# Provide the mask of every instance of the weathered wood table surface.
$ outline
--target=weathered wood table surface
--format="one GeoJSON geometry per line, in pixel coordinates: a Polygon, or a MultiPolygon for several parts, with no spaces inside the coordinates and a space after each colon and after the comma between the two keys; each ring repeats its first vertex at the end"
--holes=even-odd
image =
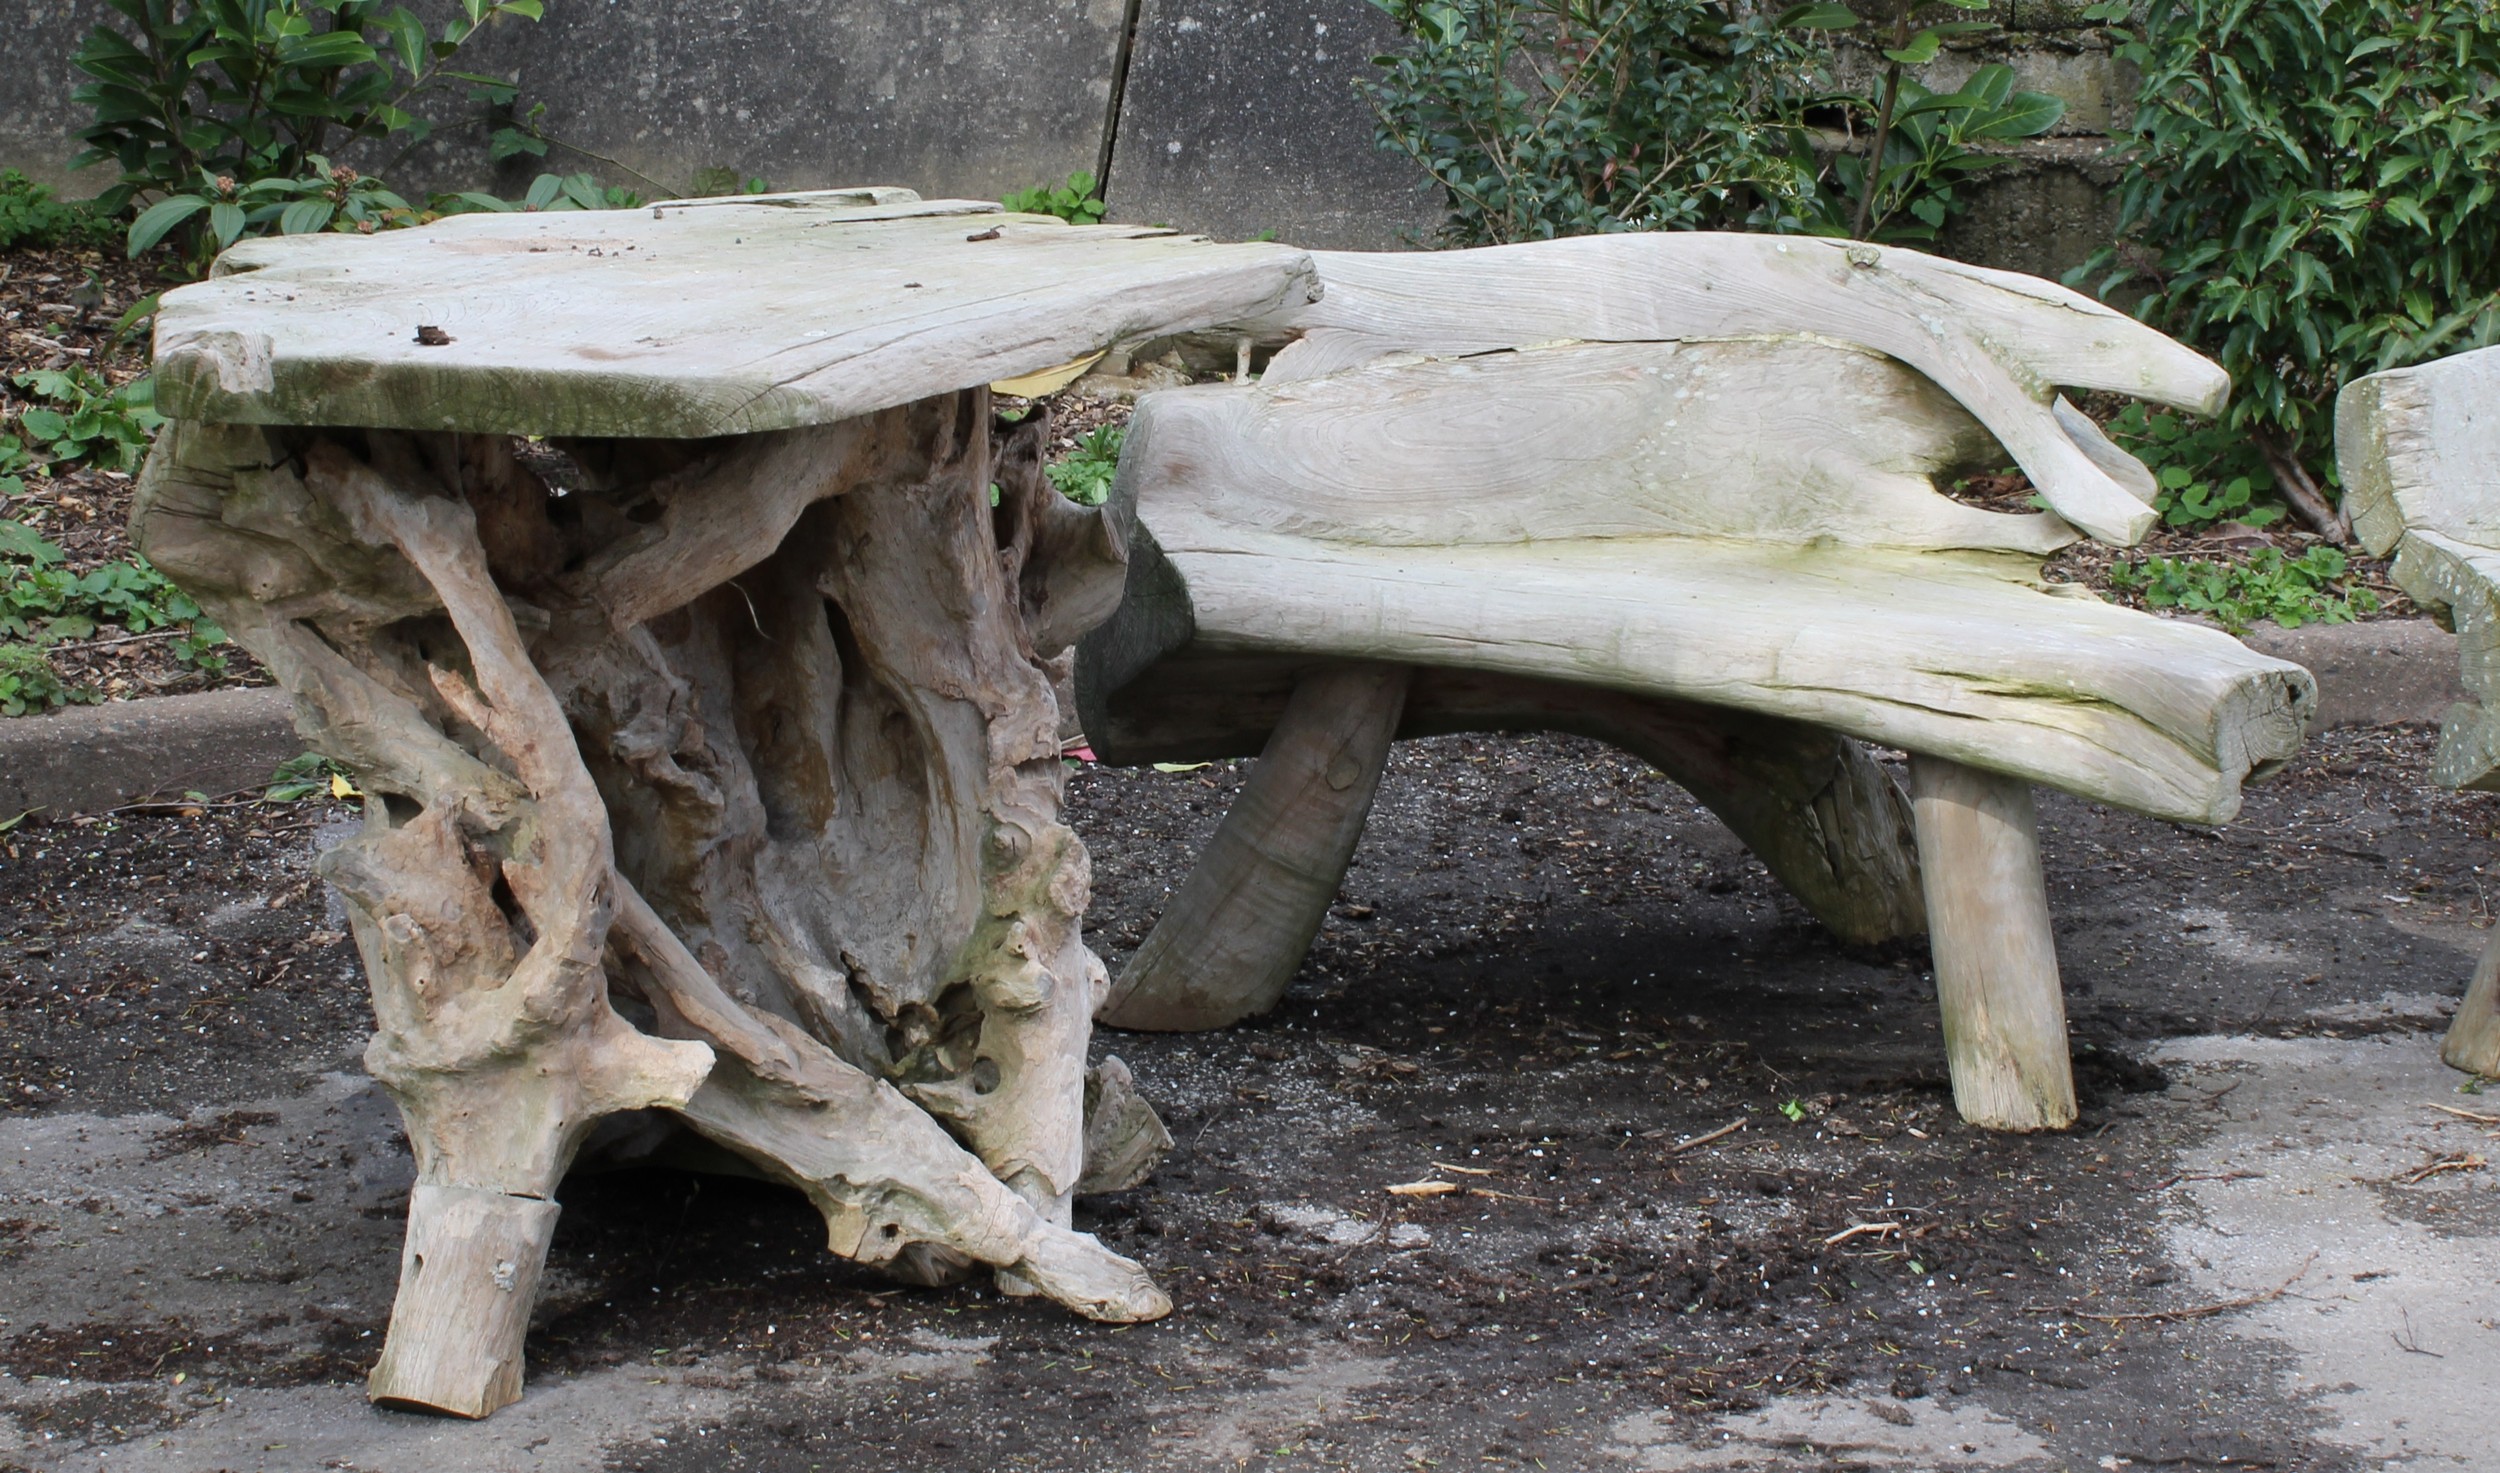
{"type": "Polygon", "coordinates": [[[1120,599],[1125,543],[1046,484],[1041,426],[994,426],[985,385],[1128,340],[1272,314],[1317,293],[1309,257],[1282,245],[1221,245],[1138,227],[1082,227],[886,189],[587,213],[479,215],[371,238],[320,235],[246,243],[162,305],[157,341],[158,402],[172,419],[145,472],[135,539],[293,692],[306,740],[353,769],[367,797],[365,828],[322,862],[347,902],[378,1014],[367,1064],[401,1107],[417,1162],[399,1292],[372,1397],[478,1417],[519,1396],[523,1339],[565,1169],[603,1119],[656,1108],[812,1196],[834,1252],[928,1282],[991,1267],[1002,1286],[1112,1321],[1157,1317],[1169,1303],[1140,1268],[1070,1228],[1069,1201],[1090,1163],[1116,1187],[1160,1128],[1113,1065],[1087,1077],[1085,1048],[1106,973],[1079,938],[1089,860],[1061,817],[1055,662],[1120,599]]]}

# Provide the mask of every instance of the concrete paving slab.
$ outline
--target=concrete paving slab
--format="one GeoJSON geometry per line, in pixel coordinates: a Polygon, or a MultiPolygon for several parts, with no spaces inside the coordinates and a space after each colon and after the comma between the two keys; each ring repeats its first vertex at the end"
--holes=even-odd
{"type": "Polygon", "coordinates": [[[2500,1175],[2485,1165],[2410,1178],[2441,1161],[2468,1162],[2500,1155],[2493,1128],[2434,1110],[2433,1105],[2500,1115],[2500,1097],[2460,1094],[2461,1076],[2439,1064],[2435,1034],[2400,1034],[2357,1040],[2208,1037],[2171,1041],[2158,1054],[2194,1090],[2211,1095],[2220,1126],[2207,1143],[2184,1154],[2178,1164],[2191,1201],[2168,1230],[2173,1250],[2208,1303],[2289,1287],[2276,1299],[2235,1313],[2225,1322],[2234,1336],[2271,1338],[2293,1348],[2297,1369],[2276,1392],[2325,1414],[2319,1435],[2354,1452],[2366,1469],[2486,1470],[2500,1464],[2489,1388],[2500,1384],[2500,1175]]]}

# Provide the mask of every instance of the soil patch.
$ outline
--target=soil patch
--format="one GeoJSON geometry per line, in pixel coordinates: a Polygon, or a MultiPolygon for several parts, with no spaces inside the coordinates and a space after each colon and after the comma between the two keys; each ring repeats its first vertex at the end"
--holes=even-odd
{"type": "MultiPolygon", "coordinates": [[[[153,1110],[179,1115],[193,1106],[287,1086],[306,1070],[350,1066],[372,1016],[343,920],[311,871],[310,832],[340,805],[310,801],[286,807],[203,808],[52,823],[33,818],[0,838],[0,1112],[61,1107],[103,1112],[153,1110]]],[[[168,1135],[167,1151],[196,1148],[252,1123],[246,1115],[168,1135]]]]}
{"type": "MultiPolygon", "coordinates": [[[[2326,735],[2223,830],[2195,830],[2045,796],[2044,847],[2078,1047],[2084,1118],[2069,1134],[2018,1138],[1968,1130],[1951,1111],[1924,954],[1838,949],[1712,819],[1636,763],[1570,738],[1445,738],[1400,747],[1347,887],[1283,1008],[1214,1036],[1101,1035],[1172,1124],[1177,1149],[1144,1189],[1080,1203],[1080,1224],[1149,1265],[1179,1305],[1161,1325],[1097,1327],[981,1289],[907,1291],[823,1255],[820,1223],[797,1195],[751,1181],[646,1169],[571,1180],[530,1351],[534,1399],[616,1378],[676,1387],[600,1465],[630,1469],[1077,1468],[1688,1466],[1685,1439],[1731,1427],[1772,1446],[1836,1436],[1958,1438],[2004,1465],[2350,1468],[2351,1455],[2315,1440],[2317,1412],[2267,1395],[2288,1362],[2200,1311],[2293,1277],[2298,1253],[2213,1286],[2170,1255],[2162,1220],[2220,1174],[2179,1164],[2227,1117],[2237,1075],[2164,1068],[2149,1040],[2212,1034],[2348,1037],[2437,1026],[2490,918],[2481,874],[2500,799],[2427,788],[2427,730],[2326,735]]],[[[353,962],[304,879],[308,845],[261,818],[212,814],[21,830],[0,880],[0,976],[13,1106],[26,1115],[235,1102],[358,1049],[367,1023],[353,962]],[[123,956],[132,924],[161,927],[179,954],[163,967],[123,956]]],[[[201,1372],[253,1386],[326,1385],[351,1409],[393,1277],[386,1252],[324,1268],[325,1216],[349,1210],[318,1171],[224,1230],[293,1245],[280,1278],[347,1274],[359,1286],[292,1309],[282,1288],[235,1289],[230,1324],[111,1318],[0,1331],[0,1370],[86,1382],[142,1375],[102,1352],[188,1340],[225,1347],[201,1372]]],[[[1140,939],[1242,780],[1245,763],[1180,772],[1072,771],[1069,812],[1096,855],[1095,943],[1116,964],[1140,939]]],[[[211,1171],[286,1148],[284,1128],[228,1103],[146,1137],[156,1168],[211,1171]]],[[[92,1221],[16,1209],[0,1250],[28,1257],[129,1218],[100,1201],[92,1221]]],[[[2447,1172],[2382,1194],[2468,1227],[2473,1173],[2447,1172]]],[[[134,1408],[47,1402],[65,1435],[109,1444],[134,1408]]]]}

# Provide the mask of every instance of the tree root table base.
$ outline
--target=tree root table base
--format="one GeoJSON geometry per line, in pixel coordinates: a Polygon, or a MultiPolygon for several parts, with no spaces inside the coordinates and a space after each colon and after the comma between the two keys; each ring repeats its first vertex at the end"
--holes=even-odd
{"type": "Polygon", "coordinates": [[[1069,1227],[1072,1193],[1127,1185],[1169,1142],[1114,1060],[1087,1076],[1089,1019],[1108,982],[1078,933],[1090,881],[1086,848],[1060,820],[1062,769],[1052,683],[1075,636],[1118,602],[1125,551],[1097,514],[1065,502],[1045,481],[1038,419],[995,438],[987,391],[969,389],[838,422],[709,440],[564,440],[557,486],[503,435],[171,423],[148,466],[133,526],[140,545],[292,691],[310,744],[350,768],[365,793],[365,828],[320,861],[346,900],[377,1010],[367,1064],[402,1109],[417,1163],[398,1301],[370,1390],[376,1400],[480,1417],[519,1396],[524,1334],[565,1171],[603,1120],[661,1110],[813,1199],[834,1253],[928,1284],[991,1268],[1000,1286],[1113,1322],[1159,1317],[1170,1303],[1139,1267],[1069,1227]]]}

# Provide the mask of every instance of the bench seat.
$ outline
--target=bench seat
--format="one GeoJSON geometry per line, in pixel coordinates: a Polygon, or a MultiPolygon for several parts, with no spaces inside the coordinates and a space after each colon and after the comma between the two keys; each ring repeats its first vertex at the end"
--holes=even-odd
{"type": "Polygon", "coordinates": [[[1262,380],[1150,394],[1131,425],[1110,504],[1131,556],[1121,609],[1079,646],[1076,698],[1096,753],[1117,764],[1260,752],[1260,763],[1209,848],[1096,1014],[1111,1026],[1201,1029],[1261,1012],[1282,995],[1343,875],[1394,739],[1437,731],[1553,728],[1600,736],[1650,760],[1720,815],[1821,920],[1852,942],[1930,934],[1958,1105],[1975,1122],[2021,1130],[2068,1124],[2075,1109],[2031,795],[2035,783],[2168,820],[2220,824],[2236,814],[2241,786],[2293,755],[2317,703],[2310,675],[2208,628],[2128,610],[2042,579],[2040,558],[2090,532],[2123,542],[2150,524],[2151,476],[2059,397],[2047,372],[2211,409],[2219,375],[2158,335],[2048,285],[1871,248],[1647,239],[1398,258],[1318,257],[1325,290],[1262,380]],[[2012,459],[2031,471],[2050,510],[2010,515],[1957,501],[1938,489],[2012,459]],[[1767,294],[1726,291],[1751,250],[1802,318],[1828,308],[1851,336],[1759,330],[1782,310],[1767,294]],[[1909,752],[1908,794],[1860,743],[1909,752]],[[2010,329],[2028,325],[2050,348],[2026,362],[2010,329]],[[1660,272],[1683,248],[1702,264],[1683,280],[1660,272]],[[1712,331],[1652,341],[1681,315],[1712,331]],[[1605,291],[1650,293],[1640,312],[1618,310],[1605,291]],[[1508,345],[1479,318],[1524,322],[1508,345]]]}

